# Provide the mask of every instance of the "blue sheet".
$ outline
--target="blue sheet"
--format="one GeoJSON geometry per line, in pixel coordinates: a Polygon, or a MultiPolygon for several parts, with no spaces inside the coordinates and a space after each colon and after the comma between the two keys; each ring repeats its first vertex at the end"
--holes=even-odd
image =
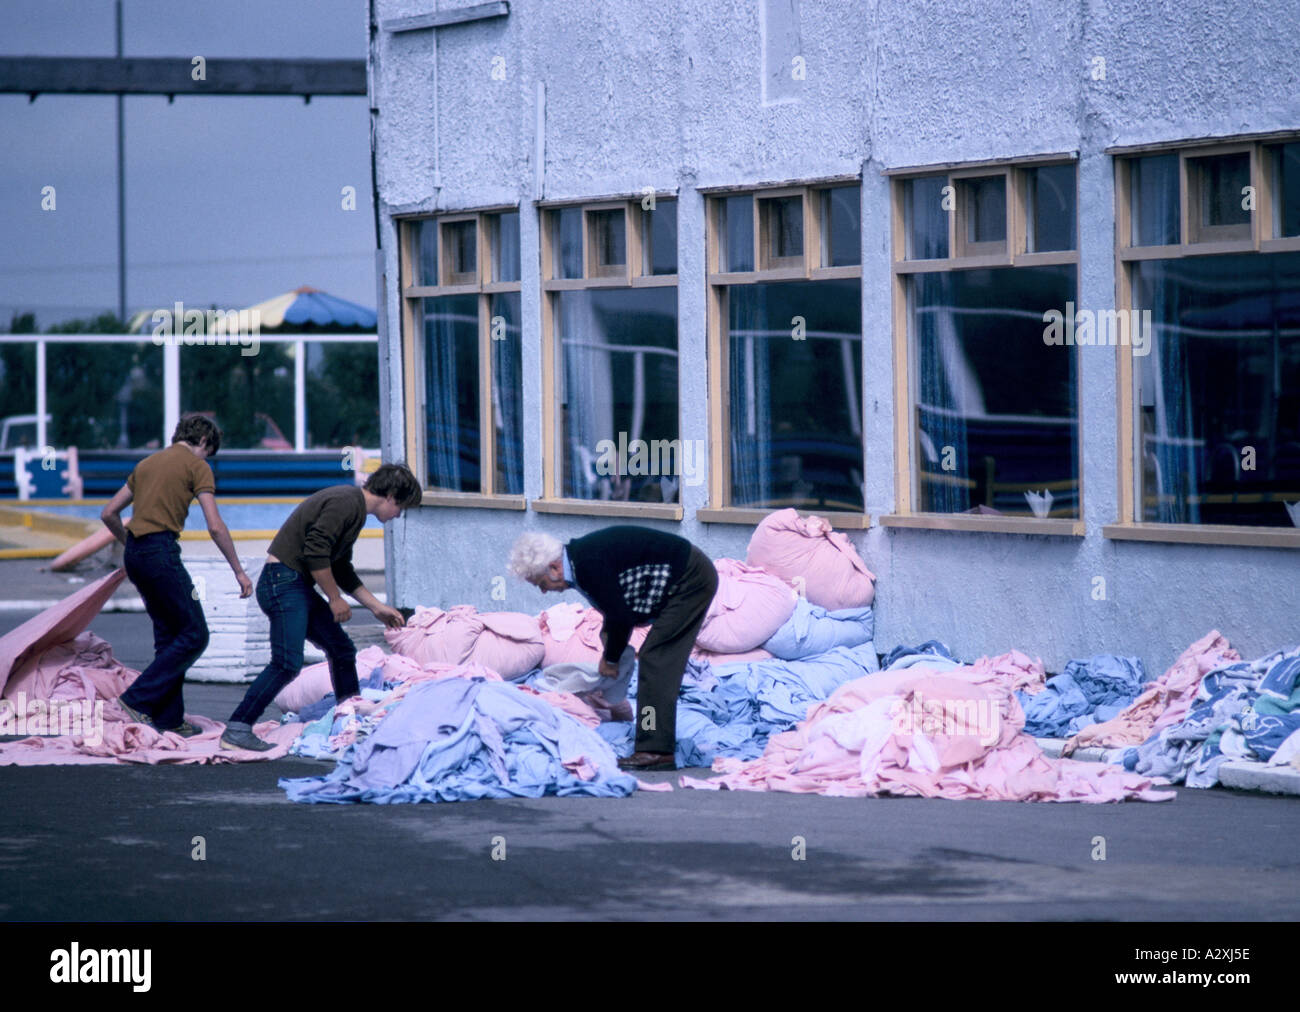
{"type": "Polygon", "coordinates": [[[1049,678],[1043,691],[1035,695],[1019,692],[1015,693],[1025,713],[1025,731],[1036,737],[1062,738],[1072,736],[1084,727],[1113,718],[1138,696],[1146,679],[1141,659],[1102,654],[1085,660],[1070,660],[1061,674],[1049,678]]]}
{"type": "Polygon", "coordinates": [[[839,646],[852,647],[872,641],[874,629],[873,612],[871,607],[830,611],[812,604],[800,596],[791,617],[762,647],[775,657],[785,659],[804,659],[825,653],[839,646]]]}

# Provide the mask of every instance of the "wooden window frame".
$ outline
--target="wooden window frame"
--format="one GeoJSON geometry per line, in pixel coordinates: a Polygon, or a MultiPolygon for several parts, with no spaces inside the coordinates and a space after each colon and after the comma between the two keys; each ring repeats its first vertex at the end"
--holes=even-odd
{"type": "Polygon", "coordinates": [[[497,251],[493,249],[488,221],[494,215],[519,211],[519,206],[507,205],[441,214],[398,217],[399,276],[401,289],[402,365],[406,428],[405,455],[424,490],[420,505],[523,510],[527,505],[525,496],[496,492],[496,455],[492,392],[491,300],[496,293],[522,292],[522,281],[506,282],[493,281],[497,251]],[[421,308],[423,298],[475,294],[478,312],[479,377],[480,492],[428,488],[428,468],[424,421],[426,417],[424,339],[421,308]],[[476,263],[474,272],[452,273],[444,238],[449,224],[474,221],[476,263]],[[436,286],[411,283],[420,277],[418,232],[425,222],[434,222],[438,239],[439,282],[436,286]]]}
{"type": "MultiPolygon", "coordinates": [[[[708,429],[709,451],[708,499],[710,506],[696,511],[696,518],[705,523],[753,525],[773,509],[731,505],[728,342],[725,332],[729,290],[732,286],[795,280],[829,280],[862,277],[862,263],[836,267],[823,265],[823,257],[829,256],[822,241],[823,192],[840,187],[861,187],[861,177],[838,177],[831,179],[758,187],[720,187],[705,192],[706,233],[708,429]],[[721,271],[725,238],[720,217],[726,198],[749,195],[754,215],[754,271],[721,271]],[[799,258],[764,258],[769,243],[763,200],[800,195],[803,209],[803,252],[799,258]],[[797,266],[779,261],[798,260],[797,266]]],[[[797,508],[801,516],[818,515],[840,529],[864,529],[872,525],[869,513],[797,508]]],[[[865,473],[866,450],[864,433],[862,449],[865,473]]]]}
{"type": "MultiPolygon", "coordinates": [[[[1145,146],[1112,150],[1114,158],[1116,240],[1115,267],[1117,309],[1126,312],[1133,310],[1132,272],[1137,261],[1152,259],[1179,259],[1207,255],[1291,252],[1300,250],[1300,237],[1276,237],[1272,210],[1276,177],[1269,162],[1271,146],[1300,141],[1300,132],[1222,141],[1145,146]],[[1251,184],[1255,187],[1256,201],[1250,224],[1251,238],[1223,239],[1212,237],[1193,242],[1189,226],[1193,200],[1199,195],[1189,181],[1188,160],[1249,150],[1251,154],[1251,184]],[[1133,247],[1131,225],[1132,202],[1130,165],[1133,159],[1159,153],[1178,153],[1180,161],[1180,202],[1182,243],[1160,246],[1133,247]]],[[[1240,525],[1170,524],[1143,521],[1139,514],[1142,493],[1136,463],[1140,456],[1140,439],[1137,427],[1137,375],[1131,346],[1117,345],[1118,455],[1117,463],[1119,499],[1117,520],[1102,527],[1103,537],[1114,540],[1242,546],[1300,548],[1300,529],[1240,525]]]]}
{"type": "MultiPolygon", "coordinates": [[[[542,426],[543,439],[542,496],[529,502],[530,509],[542,513],[680,520],[684,514],[682,503],[650,503],[573,499],[559,496],[559,476],[563,468],[556,455],[561,444],[557,359],[560,351],[555,332],[555,315],[559,292],[607,288],[623,289],[677,286],[679,274],[642,275],[643,234],[642,195],[580,201],[536,203],[540,219],[541,264],[542,426]],[[625,264],[617,266],[616,273],[593,274],[594,245],[592,212],[624,208],[626,232],[625,264]],[[555,278],[556,263],[555,236],[561,210],[578,210],[582,218],[583,278],[555,278]]],[[[675,212],[680,207],[676,191],[654,192],[655,201],[673,202],[675,212]]]]}
{"type": "MultiPolygon", "coordinates": [[[[1078,157],[1069,154],[1057,154],[1022,159],[894,170],[887,173],[891,180],[891,282],[894,394],[895,513],[880,517],[881,526],[957,531],[1080,537],[1085,536],[1083,448],[1082,434],[1077,449],[1079,517],[990,516],[925,512],[914,509],[917,496],[913,460],[915,454],[913,424],[917,376],[913,361],[909,306],[911,275],[973,269],[1073,265],[1078,279],[1079,258],[1078,243],[1078,157]],[[1027,170],[1066,164],[1075,166],[1075,249],[1027,253],[1027,170]],[[953,188],[954,208],[948,212],[949,254],[948,258],[907,259],[906,186],[912,179],[944,177],[953,188]],[[966,224],[962,211],[960,180],[1005,175],[1007,219],[1005,248],[998,252],[970,249],[970,244],[958,244],[958,232],[964,235],[966,224]]],[[[1082,376],[1076,370],[1076,394],[1082,376]]]]}

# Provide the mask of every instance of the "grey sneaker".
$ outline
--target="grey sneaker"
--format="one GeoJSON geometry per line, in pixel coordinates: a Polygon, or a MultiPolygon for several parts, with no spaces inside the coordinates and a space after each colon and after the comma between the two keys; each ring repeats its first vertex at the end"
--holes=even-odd
{"type": "Polygon", "coordinates": [[[154,729],[155,725],[153,719],[147,715],[125,703],[124,698],[119,697],[116,702],[128,716],[131,722],[139,723],[154,729]]]}
{"type": "Polygon", "coordinates": [[[168,733],[174,733],[179,735],[184,738],[191,738],[203,733],[202,729],[188,721],[183,721],[179,727],[164,729],[168,733]]]}
{"type": "Polygon", "coordinates": [[[276,745],[257,737],[248,726],[244,724],[243,728],[227,726],[220,739],[220,748],[227,750],[244,750],[262,752],[274,749],[276,745]]]}

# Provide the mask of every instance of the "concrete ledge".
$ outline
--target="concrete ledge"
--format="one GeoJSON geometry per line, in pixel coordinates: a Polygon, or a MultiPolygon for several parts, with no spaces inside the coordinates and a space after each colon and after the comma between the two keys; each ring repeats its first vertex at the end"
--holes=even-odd
{"type": "MultiPolygon", "coordinates": [[[[1097,747],[1080,749],[1067,758],[1082,761],[1103,763],[1113,761],[1110,754],[1115,753],[1117,758],[1125,749],[1108,749],[1097,747]]],[[[1037,738],[1036,741],[1049,758],[1060,758],[1067,739],[1045,738],[1037,738]]]]}
{"type": "Polygon", "coordinates": [[[1300,771],[1288,765],[1269,765],[1264,763],[1244,760],[1232,760],[1222,764],[1219,770],[1219,778],[1221,786],[1243,790],[1253,790],[1269,793],[1300,796],[1300,771]]]}

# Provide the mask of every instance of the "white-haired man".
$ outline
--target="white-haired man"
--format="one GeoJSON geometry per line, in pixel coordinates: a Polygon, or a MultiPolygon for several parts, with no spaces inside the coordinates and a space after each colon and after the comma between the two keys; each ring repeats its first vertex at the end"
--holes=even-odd
{"type": "Polygon", "coordinates": [[[717,587],[717,571],[707,556],[685,539],[652,529],[633,526],[612,526],[564,544],[544,533],[525,533],[513,545],[509,566],[511,572],[545,592],[578,589],[604,617],[602,636],[605,645],[598,672],[605,677],[618,677],[618,661],[636,625],[653,623],[639,653],[636,745],[633,755],[619,761],[622,768],[640,771],[674,768],[676,702],[686,664],[717,587]]]}

